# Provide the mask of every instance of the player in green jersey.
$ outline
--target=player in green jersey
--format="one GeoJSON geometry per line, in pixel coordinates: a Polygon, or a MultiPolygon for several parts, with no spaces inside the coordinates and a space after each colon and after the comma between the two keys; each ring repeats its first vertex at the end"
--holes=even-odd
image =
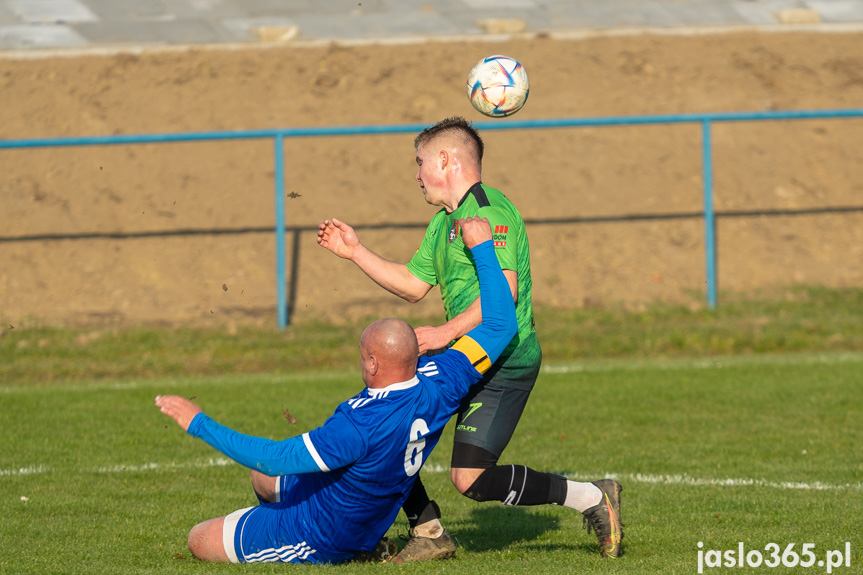
{"type": "MultiPolygon", "coordinates": [[[[451,481],[461,493],[477,501],[500,501],[506,505],[558,504],[583,512],[588,528],[595,530],[603,556],[618,556],[621,550],[622,528],[619,506],[621,486],[611,478],[588,483],[570,481],[561,476],[536,471],[521,465],[498,465],[499,458],[511,438],[540,370],[541,352],[535,331],[532,311],[529,246],[524,223],[516,207],[502,193],[481,183],[481,168],[484,145],[477,131],[463,117],[448,118],[422,131],[415,139],[418,182],[427,203],[442,207],[432,219],[417,252],[407,264],[388,261],[367,248],[348,224],[333,218],[320,223],[317,242],[340,257],[351,260],[374,281],[392,293],[412,303],[420,300],[437,284],[440,288],[447,319],[443,325],[417,327],[416,331],[421,353],[434,353],[482,322],[477,276],[468,251],[459,238],[457,219],[471,216],[486,217],[492,225],[496,253],[516,303],[518,333],[495,364],[464,400],[458,412],[451,465],[451,481]]],[[[440,510],[418,479],[403,508],[409,519],[412,537],[397,559],[405,561],[452,557],[456,545],[442,524],[440,510]]]]}

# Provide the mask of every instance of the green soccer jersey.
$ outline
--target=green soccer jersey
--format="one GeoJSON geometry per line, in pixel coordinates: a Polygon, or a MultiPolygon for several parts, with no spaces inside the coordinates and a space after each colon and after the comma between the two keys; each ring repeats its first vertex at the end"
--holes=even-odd
{"type": "Polygon", "coordinates": [[[498,190],[476,183],[468,191],[454,212],[448,214],[443,208],[431,220],[421,245],[406,267],[413,275],[431,285],[439,285],[443,302],[448,320],[464,311],[479,295],[478,279],[470,251],[463,244],[456,220],[468,217],[486,217],[491,225],[496,254],[503,270],[516,270],[518,278],[518,295],[516,309],[519,332],[498,360],[503,377],[517,385],[520,372],[535,373],[541,358],[541,351],[536,335],[531,300],[531,282],[529,248],[524,222],[515,206],[498,190]]]}

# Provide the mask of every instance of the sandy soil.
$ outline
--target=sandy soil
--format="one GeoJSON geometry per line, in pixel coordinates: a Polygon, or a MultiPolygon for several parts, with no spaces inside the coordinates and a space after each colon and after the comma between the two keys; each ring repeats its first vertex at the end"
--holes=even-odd
{"type": "MultiPolygon", "coordinates": [[[[0,139],[378,124],[426,124],[454,114],[483,122],[465,98],[464,81],[471,65],[485,54],[504,53],[520,59],[531,76],[529,103],[514,119],[807,109],[856,108],[863,104],[863,34],[736,33],[715,35],[602,37],[564,41],[545,38],[497,43],[430,43],[421,45],[214,50],[0,61],[0,139]]],[[[191,143],[1,150],[0,159],[0,320],[11,325],[67,324],[275,322],[275,246],[273,233],[253,231],[273,226],[273,142],[265,139],[191,143]],[[147,231],[253,229],[250,233],[135,237],[147,231]],[[66,239],[31,239],[49,233],[66,239]]],[[[560,223],[546,221],[702,211],[701,132],[696,123],[660,126],[484,131],[487,147],[483,181],[506,192],[528,219],[533,258],[534,300],[539,304],[565,307],[665,300],[701,305],[705,288],[704,223],[698,218],[560,223]]],[[[795,211],[838,206],[863,206],[863,119],[718,124],[713,127],[715,207],[720,212],[786,210],[792,214],[718,218],[719,281],[722,292],[782,289],[794,283],[863,286],[863,212],[799,215],[795,211]]],[[[372,314],[421,315],[440,313],[437,291],[413,308],[379,289],[352,265],[317,247],[312,229],[323,217],[336,216],[357,226],[365,243],[386,257],[405,262],[415,250],[434,208],[424,203],[414,179],[413,134],[286,140],[287,226],[293,230],[288,245],[294,320],[355,318],[372,314]]]]}

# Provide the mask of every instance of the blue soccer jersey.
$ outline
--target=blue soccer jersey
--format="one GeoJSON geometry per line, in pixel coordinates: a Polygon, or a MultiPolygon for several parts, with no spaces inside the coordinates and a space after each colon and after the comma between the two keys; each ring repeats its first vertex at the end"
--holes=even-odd
{"type": "MultiPolygon", "coordinates": [[[[255,525],[248,530],[267,533],[257,538],[244,538],[238,527],[232,550],[227,536],[225,543],[229,557],[241,562],[274,561],[340,562],[351,559],[359,552],[372,550],[393,523],[424,462],[438,442],[444,428],[472,384],[477,383],[514,336],[517,328],[513,302],[490,241],[472,249],[481,280],[481,293],[484,316],[482,324],[457,341],[451,349],[441,355],[419,358],[415,378],[378,389],[367,388],[342,404],[322,426],[302,435],[279,442],[241,434],[220,425],[202,413],[196,416],[187,430],[245,466],[272,475],[293,475],[278,507],[266,507],[260,516],[270,514],[277,527],[255,525]]],[[[242,519],[253,514],[255,508],[242,511],[242,519]]]]}

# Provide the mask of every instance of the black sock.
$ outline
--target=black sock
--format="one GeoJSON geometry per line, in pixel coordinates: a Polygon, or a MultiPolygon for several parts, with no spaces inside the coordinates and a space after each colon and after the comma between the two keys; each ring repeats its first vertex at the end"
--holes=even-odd
{"type": "Polygon", "coordinates": [[[422,513],[431,502],[428,496],[420,477],[418,476],[410,493],[403,504],[402,508],[407,516],[410,524],[411,528],[415,527],[418,520],[422,513]]]}
{"type": "Polygon", "coordinates": [[[535,471],[525,466],[508,465],[492,467],[484,471],[472,486],[468,490],[464,495],[479,501],[497,500],[506,505],[528,506],[548,504],[563,504],[566,497],[566,479],[560,476],[535,471]]]}

